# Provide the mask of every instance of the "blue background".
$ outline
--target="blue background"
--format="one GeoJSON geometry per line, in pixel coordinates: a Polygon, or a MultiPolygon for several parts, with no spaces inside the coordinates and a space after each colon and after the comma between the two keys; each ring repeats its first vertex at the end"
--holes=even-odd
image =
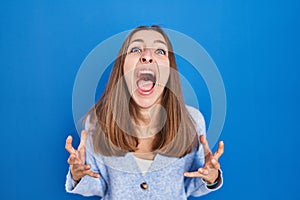
{"type": "MultiPolygon", "coordinates": [[[[65,138],[71,133],[75,138],[75,144],[79,144],[73,121],[72,112],[72,90],[77,71],[84,59],[95,46],[108,37],[141,24],[149,25],[158,24],[164,27],[179,31],[193,38],[203,46],[215,61],[223,78],[227,94],[227,115],[225,125],[220,139],[225,141],[226,149],[221,161],[224,174],[224,185],[220,190],[198,199],[300,199],[300,193],[298,188],[300,163],[299,158],[299,104],[300,99],[299,62],[300,45],[299,16],[300,3],[290,0],[281,1],[261,0],[228,1],[222,0],[176,1],[91,1],[1,1],[0,6],[0,56],[1,60],[0,87],[1,138],[0,143],[1,160],[0,181],[0,199],[86,199],[78,195],[67,194],[64,189],[65,177],[68,167],[66,160],[68,155],[64,148],[65,138]]],[[[203,93],[199,92],[201,99],[201,109],[206,119],[210,118],[210,103],[207,91],[203,88],[203,93]]],[[[184,61],[179,61],[180,69],[185,73],[184,61]]],[[[192,84],[197,84],[197,79],[191,78],[192,84]]]]}

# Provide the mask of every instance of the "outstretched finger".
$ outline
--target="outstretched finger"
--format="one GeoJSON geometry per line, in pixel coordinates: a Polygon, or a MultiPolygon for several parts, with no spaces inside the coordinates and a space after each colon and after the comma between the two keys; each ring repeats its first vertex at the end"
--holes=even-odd
{"type": "Polygon", "coordinates": [[[193,178],[197,177],[202,178],[206,177],[205,176],[205,175],[200,173],[197,171],[193,172],[184,172],[184,174],[182,174],[186,177],[193,178]]]}
{"type": "Polygon", "coordinates": [[[66,140],[65,147],[66,150],[71,154],[75,154],[76,152],[77,151],[73,148],[72,143],[72,136],[69,135],[66,140]]]}
{"type": "Polygon", "coordinates": [[[216,152],[214,154],[214,158],[217,160],[221,157],[224,152],[224,142],[222,141],[221,140],[218,144],[218,148],[216,152]]]}
{"type": "Polygon", "coordinates": [[[184,172],[184,176],[188,177],[192,177],[190,178],[195,177],[199,177],[200,176],[199,172],[195,171],[193,172],[184,172]]]}
{"type": "Polygon", "coordinates": [[[208,144],[208,142],[205,136],[204,135],[200,135],[200,142],[203,146],[204,150],[204,154],[205,156],[212,153],[210,148],[208,144]]]}
{"type": "Polygon", "coordinates": [[[83,172],[85,173],[83,174],[88,175],[94,178],[100,178],[100,175],[97,173],[90,170],[87,170],[83,172]]]}

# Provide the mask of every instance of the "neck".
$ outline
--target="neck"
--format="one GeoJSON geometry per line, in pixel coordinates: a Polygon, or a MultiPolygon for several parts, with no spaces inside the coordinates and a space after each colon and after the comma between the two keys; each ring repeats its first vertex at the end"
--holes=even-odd
{"type": "Polygon", "coordinates": [[[155,154],[152,149],[153,143],[155,136],[149,136],[151,137],[143,138],[139,138],[139,141],[138,148],[134,153],[135,156],[140,158],[142,159],[153,160],[155,156],[155,154]]]}
{"type": "Polygon", "coordinates": [[[136,128],[138,135],[139,138],[146,138],[155,136],[162,128],[164,124],[165,115],[166,113],[163,107],[159,104],[155,104],[149,108],[142,108],[139,110],[140,118],[137,122],[136,128]]]}

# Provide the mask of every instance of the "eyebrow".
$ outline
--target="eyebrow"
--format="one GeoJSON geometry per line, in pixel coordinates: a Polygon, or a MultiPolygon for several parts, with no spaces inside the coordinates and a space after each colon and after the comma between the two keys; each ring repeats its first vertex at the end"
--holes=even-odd
{"type": "MultiPolygon", "coordinates": [[[[163,41],[161,40],[154,40],[154,43],[160,43],[166,46],[167,48],[167,44],[163,41]]],[[[133,40],[130,44],[131,44],[135,42],[140,42],[144,43],[144,40],[142,39],[137,39],[133,40]]]]}
{"type": "Polygon", "coordinates": [[[136,39],[134,40],[129,44],[131,44],[135,42],[140,42],[144,43],[144,40],[140,39],[136,39]]]}
{"type": "Polygon", "coordinates": [[[167,45],[164,41],[160,40],[155,40],[154,43],[160,43],[165,45],[166,47],[167,45]]]}

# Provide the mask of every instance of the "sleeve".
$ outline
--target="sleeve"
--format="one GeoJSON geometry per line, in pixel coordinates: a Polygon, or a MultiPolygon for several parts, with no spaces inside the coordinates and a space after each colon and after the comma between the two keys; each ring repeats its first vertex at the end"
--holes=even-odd
{"type": "MultiPolygon", "coordinates": [[[[71,173],[69,168],[69,170],[66,177],[66,181],[65,188],[67,192],[75,194],[80,194],[84,196],[97,196],[101,197],[105,196],[107,185],[104,178],[105,176],[105,166],[99,162],[95,159],[95,156],[93,156],[94,152],[92,146],[92,140],[91,133],[88,138],[86,146],[86,164],[90,164],[91,166],[91,170],[100,174],[100,178],[95,178],[85,175],[75,186],[71,173]]],[[[87,126],[88,125],[86,125],[85,129],[89,130],[87,126]]],[[[98,160],[98,155],[97,158],[98,160]]]]}
{"type": "MultiPolygon", "coordinates": [[[[187,108],[195,124],[196,130],[198,135],[199,145],[198,150],[195,154],[193,164],[191,168],[187,170],[190,171],[196,171],[201,167],[204,165],[205,161],[204,151],[199,139],[200,135],[205,135],[206,137],[206,129],[204,117],[198,109],[188,106],[187,107],[187,108]]],[[[185,177],[185,187],[187,195],[188,196],[201,196],[207,194],[212,191],[218,190],[223,184],[223,179],[222,172],[223,171],[219,170],[219,177],[216,183],[212,186],[208,186],[204,180],[200,178],[191,178],[185,177]]]]}

